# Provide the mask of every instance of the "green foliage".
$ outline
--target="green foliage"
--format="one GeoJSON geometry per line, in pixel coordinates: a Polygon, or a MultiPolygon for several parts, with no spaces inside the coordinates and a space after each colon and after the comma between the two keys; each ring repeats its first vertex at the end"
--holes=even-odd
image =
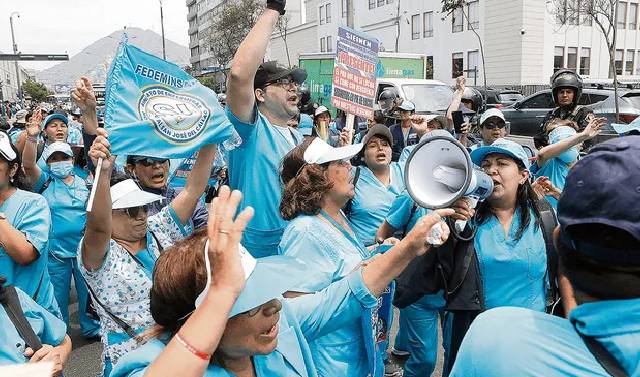
{"type": "Polygon", "coordinates": [[[32,101],[37,102],[41,102],[46,100],[48,96],[54,94],[46,88],[44,84],[34,81],[28,78],[22,85],[22,89],[26,97],[27,96],[32,96],[32,101]]]}
{"type": "Polygon", "coordinates": [[[216,81],[214,77],[206,76],[201,76],[197,78],[201,84],[213,90],[215,90],[217,86],[217,85],[216,81]]]}
{"type": "Polygon", "coordinates": [[[441,1],[442,5],[442,12],[443,14],[447,14],[458,8],[460,8],[464,6],[465,2],[465,0],[443,0],[441,1]]]}

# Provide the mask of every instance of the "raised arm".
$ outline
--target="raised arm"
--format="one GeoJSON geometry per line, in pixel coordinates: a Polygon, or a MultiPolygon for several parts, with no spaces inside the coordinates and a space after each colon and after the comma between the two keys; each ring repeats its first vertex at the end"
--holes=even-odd
{"type": "Polygon", "coordinates": [[[98,128],[97,114],[96,112],[97,102],[91,81],[87,77],[83,76],[76,81],[76,85],[71,94],[72,97],[77,106],[81,109],[84,121],[83,126],[84,133],[91,135],[95,135],[98,128]]]}
{"type": "Polygon", "coordinates": [[[29,122],[26,126],[25,132],[26,136],[22,157],[22,164],[26,179],[29,185],[32,186],[39,180],[41,174],[41,170],[37,164],[37,158],[38,136],[40,133],[40,125],[42,118],[40,107],[37,107],[34,112],[29,122]]]}
{"type": "Polygon", "coordinates": [[[216,145],[206,145],[200,149],[198,156],[188,177],[185,187],[176,197],[171,203],[172,208],[180,221],[181,224],[186,224],[193,213],[198,202],[206,189],[211,169],[217,150],[216,145]]]}
{"type": "Polygon", "coordinates": [[[453,96],[452,101],[447,111],[446,115],[448,126],[448,130],[450,131],[454,129],[453,119],[452,112],[458,110],[460,106],[462,98],[465,88],[465,77],[461,76],[456,79],[456,87],[453,96]]]}
{"type": "Polygon", "coordinates": [[[539,167],[543,167],[548,161],[560,155],[564,152],[577,145],[595,137],[600,133],[600,128],[607,122],[606,118],[593,118],[584,130],[554,144],[547,145],[540,150],[537,157],[538,165],[539,167]]]}
{"type": "Polygon", "coordinates": [[[227,104],[234,115],[241,121],[247,123],[253,123],[254,119],[255,96],[254,91],[254,76],[260,64],[262,63],[270,37],[274,29],[280,13],[277,9],[279,2],[284,10],[284,0],[279,1],[267,0],[267,7],[260,16],[252,29],[240,45],[233,59],[227,81],[227,104]]]}
{"type": "Polygon", "coordinates": [[[112,219],[112,200],[110,194],[110,181],[113,163],[116,157],[110,154],[110,145],[107,139],[107,132],[103,129],[97,129],[98,136],[91,147],[89,154],[96,167],[100,158],[103,158],[99,180],[94,183],[96,190],[92,211],[87,213],[86,227],[82,244],[82,261],[86,269],[91,270],[95,270],[99,269],[103,262],[108,248],[111,237],[112,219]]]}

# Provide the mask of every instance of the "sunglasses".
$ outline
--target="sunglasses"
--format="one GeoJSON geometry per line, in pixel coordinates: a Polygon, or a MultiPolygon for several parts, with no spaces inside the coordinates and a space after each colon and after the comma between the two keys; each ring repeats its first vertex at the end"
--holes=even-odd
{"type": "Polygon", "coordinates": [[[140,211],[142,211],[146,214],[148,213],[148,209],[149,209],[148,205],[142,205],[144,206],[131,207],[122,209],[128,216],[129,218],[134,219],[138,217],[140,213],[140,211]]]}
{"type": "Polygon", "coordinates": [[[490,130],[496,129],[502,129],[506,127],[506,124],[501,122],[497,123],[491,122],[487,122],[489,123],[485,123],[481,126],[483,127],[490,130]]]}
{"type": "Polygon", "coordinates": [[[141,160],[136,160],[136,163],[139,163],[146,167],[152,166],[152,165],[156,163],[161,164],[167,163],[168,159],[159,159],[153,158],[147,157],[149,158],[139,159],[141,160]]]}

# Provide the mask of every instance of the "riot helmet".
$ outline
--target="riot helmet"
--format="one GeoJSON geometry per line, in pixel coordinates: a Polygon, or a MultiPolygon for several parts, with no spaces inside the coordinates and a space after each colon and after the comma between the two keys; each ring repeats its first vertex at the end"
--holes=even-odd
{"type": "Polygon", "coordinates": [[[315,110],[316,105],[311,99],[311,95],[309,87],[305,84],[299,87],[298,92],[299,96],[299,100],[298,107],[301,113],[309,115],[313,115],[315,110]]]}
{"type": "Polygon", "coordinates": [[[481,93],[477,89],[470,87],[465,87],[461,100],[464,102],[471,102],[472,106],[471,110],[475,111],[477,115],[482,112],[483,106],[483,98],[481,93]]]}
{"type": "Polygon", "coordinates": [[[575,93],[572,105],[576,105],[578,102],[582,94],[583,84],[582,78],[575,72],[569,69],[560,69],[551,76],[550,83],[552,92],[552,96],[555,103],[559,106],[559,101],[557,95],[557,90],[564,88],[568,88],[573,89],[575,93]]]}
{"type": "Polygon", "coordinates": [[[396,105],[400,103],[400,97],[399,93],[395,87],[387,87],[379,94],[378,101],[381,110],[387,117],[394,112],[396,105]]]}

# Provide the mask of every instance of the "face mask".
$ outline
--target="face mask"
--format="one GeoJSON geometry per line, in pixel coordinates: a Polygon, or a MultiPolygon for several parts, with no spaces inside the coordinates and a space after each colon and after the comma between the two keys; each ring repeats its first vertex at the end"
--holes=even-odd
{"type": "Polygon", "coordinates": [[[73,167],[72,161],[62,161],[58,162],[54,162],[49,164],[50,171],[53,177],[60,179],[65,178],[71,174],[73,167]]]}

